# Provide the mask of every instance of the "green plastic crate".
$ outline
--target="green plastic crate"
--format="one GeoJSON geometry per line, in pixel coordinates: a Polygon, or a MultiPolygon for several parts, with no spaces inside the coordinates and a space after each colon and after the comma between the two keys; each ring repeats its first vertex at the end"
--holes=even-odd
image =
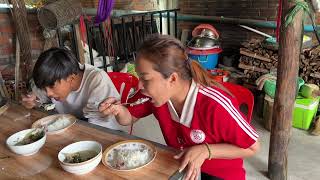
{"type": "MultiPolygon", "coordinates": [[[[276,97],[275,96],[276,86],[276,80],[266,80],[263,88],[264,92],[272,98],[276,97]]],[[[299,91],[300,87],[304,84],[304,80],[303,79],[299,77],[297,81],[297,92],[299,91]]]]}
{"type": "MultiPolygon", "coordinates": [[[[302,96],[298,96],[295,102],[293,113],[293,119],[292,126],[296,128],[308,130],[317,111],[319,103],[319,96],[318,98],[310,99],[303,98],[302,96]]],[[[274,101],[275,100],[266,94],[264,100],[264,110],[263,117],[266,129],[269,130],[271,129],[272,115],[274,101]]]]}
{"type": "Polygon", "coordinates": [[[318,108],[319,102],[319,97],[312,99],[307,99],[300,96],[298,96],[295,102],[293,114],[293,127],[301,129],[308,130],[313,119],[316,114],[318,108]]]}

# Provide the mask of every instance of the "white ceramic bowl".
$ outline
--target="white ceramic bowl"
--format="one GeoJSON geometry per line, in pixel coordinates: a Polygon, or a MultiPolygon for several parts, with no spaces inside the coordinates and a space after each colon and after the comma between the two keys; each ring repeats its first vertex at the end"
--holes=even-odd
{"type": "Polygon", "coordinates": [[[10,150],[17,154],[21,155],[26,156],[32,155],[38,152],[41,147],[45,144],[46,138],[46,134],[40,139],[37,141],[29,144],[23,145],[15,145],[20,141],[30,132],[35,130],[35,128],[31,129],[28,129],[20,131],[12,135],[7,139],[6,143],[10,150]]]}
{"type": "Polygon", "coordinates": [[[101,144],[95,141],[78,141],[80,142],[73,143],[65,147],[59,152],[58,156],[59,162],[62,168],[66,171],[75,174],[82,175],[80,174],[85,174],[93,170],[100,162],[102,158],[102,148],[101,144]],[[84,151],[86,150],[93,150],[97,152],[98,154],[94,157],[86,161],[79,163],[68,163],[64,162],[65,158],[66,158],[65,154],[71,153],[75,153],[80,151],[84,151]]]}

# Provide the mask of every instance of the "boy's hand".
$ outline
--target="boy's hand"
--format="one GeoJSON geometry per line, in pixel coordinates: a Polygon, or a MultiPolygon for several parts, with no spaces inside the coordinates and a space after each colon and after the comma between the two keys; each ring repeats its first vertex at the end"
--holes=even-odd
{"type": "Polygon", "coordinates": [[[121,104],[120,101],[115,98],[111,97],[109,98],[108,98],[102,102],[99,106],[99,112],[106,116],[110,115],[114,115],[114,116],[118,115],[122,106],[119,104],[121,104]]]}
{"type": "Polygon", "coordinates": [[[29,109],[31,109],[36,106],[36,99],[37,97],[32,93],[30,94],[25,95],[21,95],[22,97],[22,102],[21,102],[23,106],[29,109]]]}

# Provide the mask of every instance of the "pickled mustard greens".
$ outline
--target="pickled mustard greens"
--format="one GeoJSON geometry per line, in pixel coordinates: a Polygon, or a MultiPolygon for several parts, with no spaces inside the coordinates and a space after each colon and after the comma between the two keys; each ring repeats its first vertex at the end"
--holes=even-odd
{"type": "Polygon", "coordinates": [[[42,129],[38,130],[40,129],[35,129],[37,130],[32,131],[25,136],[22,140],[15,144],[16,145],[18,146],[30,144],[37,141],[42,138],[45,134],[44,130],[42,129]]]}
{"type": "Polygon", "coordinates": [[[85,151],[81,151],[74,153],[64,153],[65,157],[65,158],[64,162],[69,163],[79,163],[84,162],[91,159],[97,155],[98,153],[96,151],[92,150],[83,150],[85,151]]]}

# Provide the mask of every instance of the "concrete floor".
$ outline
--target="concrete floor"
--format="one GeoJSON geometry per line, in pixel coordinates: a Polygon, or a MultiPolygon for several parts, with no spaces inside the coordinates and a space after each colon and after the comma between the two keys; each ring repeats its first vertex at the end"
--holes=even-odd
{"type": "MultiPolygon", "coordinates": [[[[293,128],[292,135],[289,146],[288,161],[288,180],[320,180],[320,172],[318,169],[320,166],[320,136],[313,136],[309,135],[306,131],[300,130],[293,128]]],[[[260,119],[256,117],[253,121],[253,125],[257,130],[260,137],[261,149],[259,153],[253,157],[249,158],[245,160],[245,165],[247,172],[247,180],[266,180],[270,179],[265,176],[267,171],[268,165],[269,140],[270,136],[270,132],[264,129],[260,123],[260,119]]],[[[162,134],[159,127],[158,123],[152,115],[142,119],[137,122],[134,127],[133,134],[140,137],[163,144],[165,144],[162,134]]]]}

